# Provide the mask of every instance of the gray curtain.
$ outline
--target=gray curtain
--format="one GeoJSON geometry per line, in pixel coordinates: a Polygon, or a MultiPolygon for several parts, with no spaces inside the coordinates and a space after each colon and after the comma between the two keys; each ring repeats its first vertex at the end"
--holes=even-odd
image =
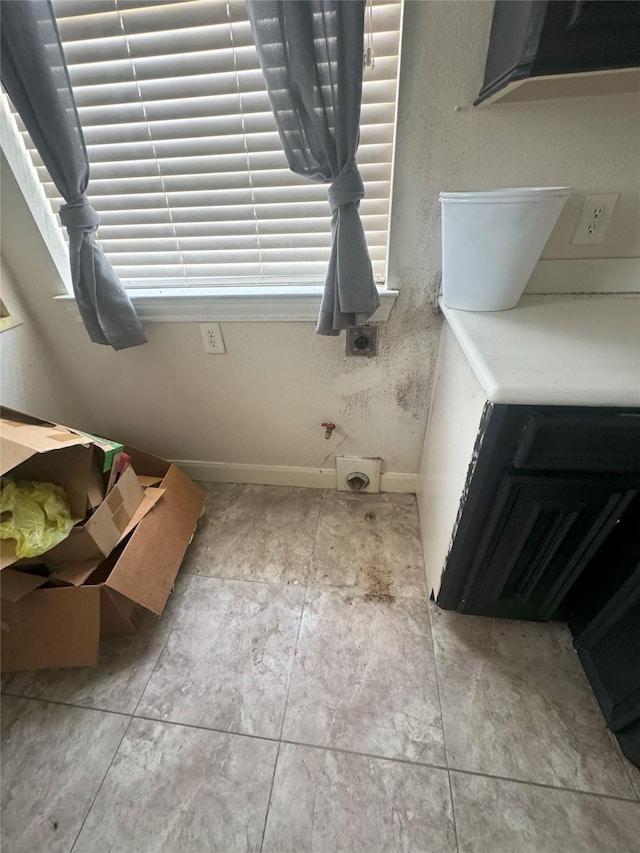
{"type": "Polygon", "coordinates": [[[120,281],[93,236],[99,224],[99,217],[85,196],[89,177],[89,166],[84,140],[52,6],[48,0],[2,0],[0,7],[0,51],[2,83],[26,126],[49,173],[66,202],[60,209],[61,220],[68,230],[72,281],[79,310],[92,342],[110,345],[117,350],[142,344],[147,340],[139,319],[120,281]]]}
{"type": "Polygon", "coordinates": [[[318,334],[335,335],[348,326],[362,324],[378,308],[379,300],[358,207],[364,195],[364,186],[356,163],[362,90],[365,0],[246,0],[255,42],[280,137],[291,170],[311,180],[329,183],[329,203],[332,214],[332,249],[317,329],[318,334]]]}

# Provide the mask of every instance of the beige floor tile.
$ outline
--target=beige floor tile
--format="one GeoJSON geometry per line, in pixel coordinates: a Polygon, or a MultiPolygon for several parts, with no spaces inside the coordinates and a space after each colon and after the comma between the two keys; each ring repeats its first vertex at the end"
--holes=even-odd
{"type": "Polygon", "coordinates": [[[307,579],[322,496],[319,490],[295,488],[244,485],[231,492],[210,492],[205,514],[188,552],[185,567],[187,571],[203,575],[275,582],[304,584],[307,579]]]}
{"type": "Polygon", "coordinates": [[[206,483],[207,505],[166,612],[159,621],[150,618],[138,636],[102,642],[99,667],[3,675],[2,847],[11,853],[69,853],[88,813],[73,853],[170,853],[260,851],[271,786],[274,782],[263,853],[445,853],[456,850],[455,811],[460,853],[632,853],[640,836],[640,772],[622,758],[583,673],[566,627],[468,617],[440,610],[428,600],[414,495],[367,495],[321,490],[206,483]],[[447,757],[451,771],[455,808],[452,812],[447,757]]]}
{"type": "Polygon", "coordinates": [[[629,774],[637,797],[640,801],[640,768],[633,765],[626,759],[624,759],[626,768],[629,774]]]}
{"type": "Polygon", "coordinates": [[[141,716],[266,737],[277,738],[280,733],[304,594],[300,587],[204,577],[194,577],[161,657],[144,693],[137,712],[141,716]]]}
{"type": "Polygon", "coordinates": [[[179,575],[162,617],[158,618],[151,614],[146,615],[138,634],[131,637],[108,638],[101,641],[99,662],[96,667],[71,668],[18,673],[11,683],[11,693],[34,698],[45,699],[98,709],[127,713],[133,713],[168,637],[175,617],[179,610],[184,595],[192,580],[191,575],[179,575]]]}
{"type": "Polygon", "coordinates": [[[456,848],[447,771],[298,746],[283,744],[279,756],[265,837],[263,853],[360,853],[454,853],[456,848]]]}
{"type": "Polygon", "coordinates": [[[309,582],[314,585],[354,588],[358,594],[377,600],[389,600],[396,596],[427,597],[428,593],[415,497],[411,495],[355,495],[347,493],[325,494],[322,502],[309,582]]]}
{"type": "Polygon", "coordinates": [[[616,747],[622,759],[623,764],[636,794],[637,799],[640,801],[640,768],[631,763],[631,762],[623,753],[619,743],[616,741],[616,747]]]}
{"type": "Polygon", "coordinates": [[[302,620],[283,733],[285,740],[334,747],[381,756],[440,764],[445,764],[442,726],[428,613],[426,599],[398,599],[392,604],[370,603],[346,590],[309,589],[302,620]]]}
{"type": "Polygon", "coordinates": [[[194,573],[200,564],[204,560],[212,544],[212,540],[210,530],[211,526],[217,523],[234,500],[241,487],[235,484],[228,484],[206,483],[200,482],[199,484],[205,492],[206,498],[203,513],[199,520],[191,542],[183,560],[182,571],[194,573]]]}
{"type": "Polygon", "coordinates": [[[522,780],[623,797],[633,797],[630,780],[571,644],[567,629],[560,625],[489,619],[466,616],[441,610],[434,605],[431,614],[449,767],[522,780]]]}
{"type": "Polygon", "coordinates": [[[640,825],[640,803],[624,801],[460,773],[451,772],[452,788],[459,847],[459,853],[589,853],[630,853],[639,849],[640,825]]]}
{"type": "Polygon", "coordinates": [[[260,847],[277,749],[276,743],[143,720],[133,720],[74,848],[74,853],[211,853],[257,853],[260,847]]]}
{"type": "Polygon", "coordinates": [[[2,850],[8,853],[66,853],[70,850],[125,731],[129,719],[124,716],[7,696],[2,698],[2,850]]]}

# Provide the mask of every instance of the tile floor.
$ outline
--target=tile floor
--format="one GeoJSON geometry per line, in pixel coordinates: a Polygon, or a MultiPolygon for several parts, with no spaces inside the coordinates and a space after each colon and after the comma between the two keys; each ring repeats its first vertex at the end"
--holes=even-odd
{"type": "Polygon", "coordinates": [[[515,853],[630,853],[640,850],[640,773],[623,759],[607,730],[563,626],[464,617],[440,610],[428,601],[414,496],[370,496],[262,486],[209,486],[207,507],[162,620],[149,619],[138,637],[106,642],[98,668],[15,674],[2,680],[2,849],[8,853],[234,853],[238,851],[338,853],[515,853]]]}

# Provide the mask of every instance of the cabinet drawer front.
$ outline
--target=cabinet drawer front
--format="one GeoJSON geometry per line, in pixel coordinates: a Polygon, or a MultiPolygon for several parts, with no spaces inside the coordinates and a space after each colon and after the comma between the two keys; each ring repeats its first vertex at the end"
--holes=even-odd
{"type": "Polygon", "coordinates": [[[640,410],[629,410],[628,412],[583,414],[534,412],[526,424],[512,463],[516,469],[559,471],[605,472],[612,474],[623,474],[640,473],[640,410]]]}

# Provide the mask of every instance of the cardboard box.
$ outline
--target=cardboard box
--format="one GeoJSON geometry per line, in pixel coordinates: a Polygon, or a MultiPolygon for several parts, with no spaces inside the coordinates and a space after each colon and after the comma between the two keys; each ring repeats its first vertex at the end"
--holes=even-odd
{"type": "MultiPolygon", "coordinates": [[[[30,479],[57,483],[65,488],[69,499],[71,515],[75,523],[83,520],[86,514],[93,453],[93,445],[90,438],[78,434],[62,426],[30,417],[12,410],[2,409],[0,413],[2,417],[0,436],[0,472],[3,476],[9,474],[15,479],[30,479]]],[[[19,559],[15,552],[15,539],[0,540],[0,570],[13,564],[19,559]]]]}
{"type": "Polygon", "coordinates": [[[119,459],[124,449],[121,443],[102,438],[79,430],[72,431],[91,440],[95,449],[89,495],[88,509],[91,510],[99,506],[107,493],[111,490],[116,480],[119,459]]]}
{"type": "MultiPolygon", "coordinates": [[[[11,580],[3,590],[1,663],[3,672],[35,669],[95,665],[98,658],[100,636],[134,634],[145,611],[160,615],[172,590],[176,576],[204,506],[205,493],[175,465],[138,450],[125,448],[133,458],[133,467],[150,486],[145,493],[145,501],[154,490],[152,483],[159,483],[159,488],[151,495],[152,505],[131,532],[126,532],[116,550],[96,568],[89,560],[75,576],[59,574],[57,580],[42,587],[12,594],[13,602],[6,593],[11,592],[11,580]]],[[[32,587],[37,581],[20,580],[21,584],[32,587]]],[[[16,575],[25,573],[11,570],[16,575]]]]}
{"type": "Polygon", "coordinates": [[[134,470],[131,466],[125,472],[100,505],[85,522],[74,527],[67,538],[46,553],[43,558],[52,563],[94,560],[99,562],[110,554],[118,542],[145,496],[144,490],[137,478],[134,470]]]}

